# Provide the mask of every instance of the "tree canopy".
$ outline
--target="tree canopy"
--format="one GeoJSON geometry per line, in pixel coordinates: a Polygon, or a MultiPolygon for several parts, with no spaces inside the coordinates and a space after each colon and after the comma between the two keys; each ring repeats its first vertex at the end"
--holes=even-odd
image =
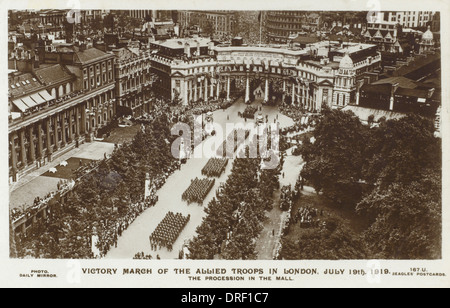
{"type": "MultiPolygon", "coordinates": [[[[354,209],[356,213],[369,220],[370,224],[363,235],[373,257],[380,258],[407,259],[435,259],[441,256],[442,207],[441,188],[442,156],[441,139],[434,137],[434,125],[431,119],[411,114],[397,120],[380,121],[379,127],[364,126],[353,114],[334,110],[325,110],[314,132],[315,144],[305,140],[302,154],[306,164],[301,175],[318,191],[322,191],[324,195],[342,205],[351,205],[350,209],[354,209]]],[[[315,245],[316,241],[323,241],[322,235],[314,232],[299,239],[303,246],[315,245]]],[[[286,243],[286,250],[292,249],[297,243],[286,243]]]]}

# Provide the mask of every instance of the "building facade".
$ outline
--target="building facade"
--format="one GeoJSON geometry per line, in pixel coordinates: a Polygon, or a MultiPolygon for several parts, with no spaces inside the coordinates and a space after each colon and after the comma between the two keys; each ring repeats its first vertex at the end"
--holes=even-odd
{"type": "Polygon", "coordinates": [[[378,110],[383,110],[392,111],[400,113],[413,113],[420,114],[427,117],[435,117],[439,106],[441,105],[440,96],[440,89],[437,89],[435,85],[430,83],[420,83],[404,77],[389,77],[391,78],[382,79],[373,83],[364,85],[361,89],[359,103],[360,106],[378,110]]]}
{"type": "Polygon", "coordinates": [[[190,26],[196,25],[200,27],[203,31],[208,30],[216,35],[221,36],[231,36],[234,30],[235,20],[235,16],[234,12],[230,11],[210,11],[188,10],[179,11],[178,16],[180,25],[182,30],[186,31],[190,26]]]}
{"type": "Polygon", "coordinates": [[[265,27],[267,35],[267,38],[270,43],[276,43],[283,44],[287,43],[290,35],[305,31],[304,30],[303,26],[309,24],[307,17],[304,12],[300,11],[268,11],[265,15],[265,27]]]}
{"type": "Polygon", "coordinates": [[[398,25],[396,22],[386,21],[377,21],[375,22],[368,22],[367,27],[363,29],[362,34],[366,42],[378,45],[380,51],[383,51],[395,53],[399,53],[404,52],[398,40],[398,25]]]}
{"type": "Polygon", "coordinates": [[[388,22],[398,24],[406,28],[414,28],[425,27],[433,20],[433,16],[435,12],[431,11],[392,11],[388,12],[380,12],[372,17],[374,18],[373,22],[388,22]]]}
{"type": "Polygon", "coordinates": [[[350,43],[344,46],[338,42],[323,42],[314,43],[304,49],[276,48],[268,46],[263,47],[222,45],[211,47],[214,55],[190,59],[176,58],[152,53],[153,68],[159,65],[165,87],[160,89],[173,99],[179,98],[182,104],[186,105],[201,100],[205,101],[221,98],[230,99],[234,97],[242,96],[246,102],[258,99],[268,102],[284,102],[291,103],[305,110],[312,112],[320,112],[324,104],[332,108],[341,108],[355,101],[361,85],[377,78],[377,73],[380,69],[381,57],[374,45],[350,43]]]}
{"type": "Polygon", "coordinates": [[[150,112],[151,104],[151,99],[152,85],[155,79],[154,75],[151,71],[150,51],[132,50],[128,48],[114,49],[113,52],[116,57],[115,69],[116,81],[116,87],[115,91],[116,97],[116,105],[128,108],[132,115],[135,117],[141,116],[145,113],[150,112]]]}
{"type": "Polygon", "coordinates": [[[114,73],[114,55],[107,54],[94,48],[83,47],[79,48],[73,46],[45,53],[43,64],[33,63],[29,73],[11,72],[9,80],[9,98],[10,112],[8,134],[9,132],[9,151],[10,181],[15,182],[20,177],[44,165],[83,142],[92,140],[97,130],[108,123],[115,114],[114,93],[115,80],[114,73]]]}

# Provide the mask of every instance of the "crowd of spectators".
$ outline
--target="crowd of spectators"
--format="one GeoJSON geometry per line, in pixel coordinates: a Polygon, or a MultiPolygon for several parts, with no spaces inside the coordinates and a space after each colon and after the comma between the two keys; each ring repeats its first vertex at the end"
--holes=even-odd
{"type": "Polygon", "coordinates": [[[293,219],[293,223],[296,224],[300,221],[300,227],[302,228],[319,227],[321,223],[324,224],[320,221],[319,217],[323,217],[324,213],[322,209],[320,211],[316,208],[312,208],[311,206],[307,206],[305,207],[300,207],[297,212],[292,218],[293,219]]]}
{"type": "Polygon", "coordinates": [[[96,244],[100,252],[100,257],[104,257],[110,249],[112,247],[117,247],[118,240],[122,235],[140,214],[150,207],[154,206],[158,200],[157,196],[153,196],[146,199],[140,202],[134,203],[127,207],[127,211],[125,215],[116,220],[102,220],[97,228],[98,236],[98,241],[96,244]]]}

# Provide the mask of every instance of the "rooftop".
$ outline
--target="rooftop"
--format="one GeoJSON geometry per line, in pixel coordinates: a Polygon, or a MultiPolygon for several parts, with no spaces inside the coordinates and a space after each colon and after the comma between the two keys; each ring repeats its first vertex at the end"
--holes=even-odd
{"type": "Polygon", "coordinates": [[[75,51],[75,63],[78,63],[85,64],[106,58],[110,57],[111,55],[100,50],[96,48],[89,48],[81,52],[79,49],[75,51]]]}
{"type": "Polygon", "coordinates": [[[398,83],[401,88],[413,89],[417,87],[417,85],[413,80],[403,77],[392,77],[388,78],[382,79],[372,83],[372,85],[392,84],[394,84],[398,83]]]}
{"type": "Polygon", "coordinates": [[[35,92],[42,88],[42,84],[30,73],[23,73],[25,74],[20,74],[13,77],[9,80],[9,92],[12,97],[18,97],[26,95],[30,93],[35,92]]]}
{"type": "Polygon", "coordinates": [[[47,85],[57,84],[58,83],[71,80],[73,78],[71,74],[69,74],[60,64],[56,64],[54,65],[41,65],[39,69],[38,67],[35,71],[35,74],[41,82],[47,85]]]}
{"type": "Polygon", "coordinates": [[[178,39],[172,39],[160,41],[156,41],[152,43],[152,44],[171,49],[177,49],[184,48],[186,43],[187,43],[192,47],[196,47],[198,42],[199,44],[200,42],[200,47],[208,47],[208,43],[212,42],[210,38],[197,37],[199,38],[178,39]]]}
{"type": "Polygon", "coordinates": [[[341,110],[344,111],[350,111],[354,113],[361,121],[368,121],[369,116],[373,115],[375,120],[373,121],[378,122],[383,116],[386,120],[399,119],[403,117],[407,115],[406,114],[390,111],[375,109],[352,105],[348,105],[341,110]]]}

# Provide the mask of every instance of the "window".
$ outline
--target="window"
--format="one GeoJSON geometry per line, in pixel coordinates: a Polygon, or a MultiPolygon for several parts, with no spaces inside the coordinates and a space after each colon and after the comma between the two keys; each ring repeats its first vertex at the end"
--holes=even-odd
{"type": "Polygon", "coordinates": [[[91,80],[91,88],[95,87],[95,82],[93,77],[91,80]]]}

